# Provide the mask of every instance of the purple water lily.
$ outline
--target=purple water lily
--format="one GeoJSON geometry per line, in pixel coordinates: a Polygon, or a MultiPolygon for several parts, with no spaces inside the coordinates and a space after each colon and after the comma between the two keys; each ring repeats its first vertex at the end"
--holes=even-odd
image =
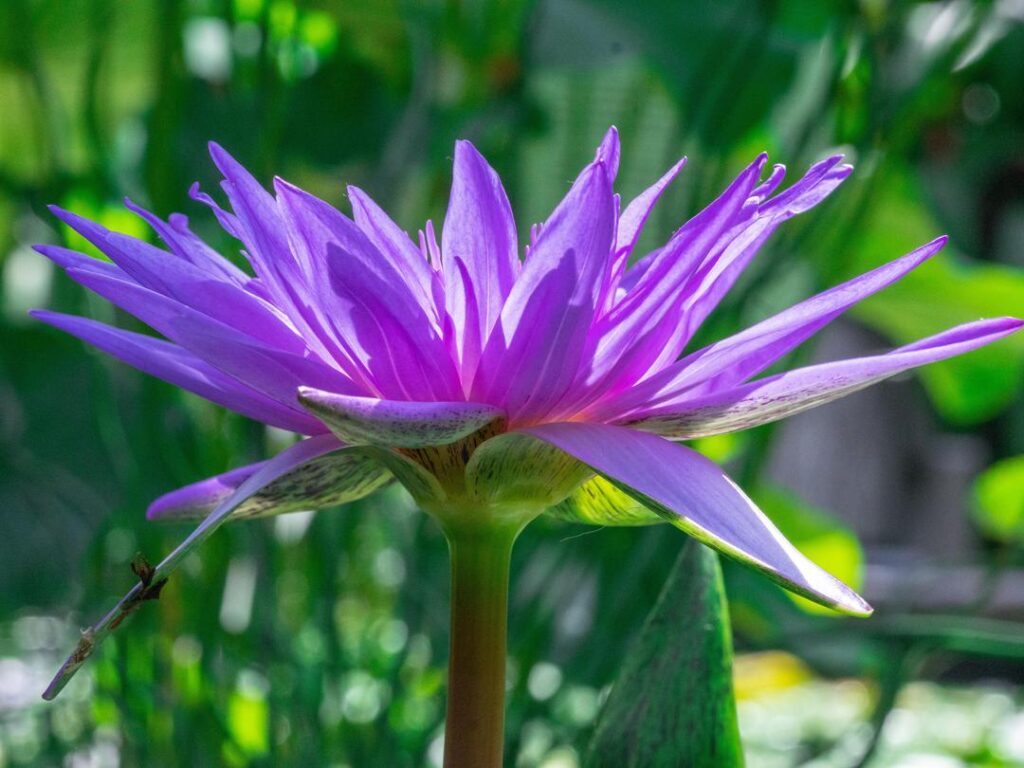
{"type": "MultiPolygon", "coordinates": [[[[755,158],[717,198],[658,249],[634,261],[634,247],[655,202],[684,166],[682,160],[622,210],[613,188],[619,160],[618,136],[613,128],[551,216],[532,231],[522,259],[512,210],[497,174],[468,141],[456,144],[451,198],[439,243],[429,222],[414,241],[361,190],[349,188],[352,217],[279,178],[271,195],[217,144],[210,148],[232,210],[224,209],[196,187],[191,192],[243,246],[254,276],[236,267],[197,238],[179,214],[166,221],[129,203],[163,239],[166,250],[106,229],[65,210],[54,213],[111,258],[111,264],[54,245],[38,247],[72,278],[151,326],[168,340],[133,333],[82,318],[40,311],[35,316],[104,350],[120,360],[258,421],[310,436],[272,459],[177,490],[152,504],[150,518],[206,518],[192,536],[151,574],[160,580],[186,553],[226,519],[324,507],[358,498],[396,479],[450,532],[505,520],[515,532],[542,511],[601,525],[667,522],[815,600],[854,615],[871,612],[860,597],[800,554],[719,467],[679,441],[754,427],[828,402],[914,367],[976,349],[1019,329],[1021,320],[1003,318],[969,323],[883,354],[756,377],[856,302],[890,285],[941,249],[944,237],[727,338],[684,355],[693,336],[777,226],[826,198],[852,171],[838,156],[826,158],[781,193],[782,165],[765,174],[766,156],[755,158]]],[[[89,635],[89,649],[147,594],[141,583],[89,635]]],[[[76,655],[47,693],[53,696],[86,654],[76,655]]]]}

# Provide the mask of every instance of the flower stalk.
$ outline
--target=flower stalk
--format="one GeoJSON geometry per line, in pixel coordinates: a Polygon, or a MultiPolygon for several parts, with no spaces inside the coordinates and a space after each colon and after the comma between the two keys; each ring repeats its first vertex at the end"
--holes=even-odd
{"type": "Polygon", "coordinates": [[[510,560],[513,545],[523,525],[482,525],[446,526],[445,531],[449,546],[451,565],[451,603],[450,648],[443,768],[500,768],[502,764],[505,686],[507,618],[510,560]]]}

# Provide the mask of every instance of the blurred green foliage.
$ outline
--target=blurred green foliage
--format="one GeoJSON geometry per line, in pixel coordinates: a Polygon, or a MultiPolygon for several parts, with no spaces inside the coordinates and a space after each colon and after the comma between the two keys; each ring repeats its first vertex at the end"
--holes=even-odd
{"type": "MultiPolygon", "coordinates": [[[[43,305],[133,327],[137,324],[59,276],[27,246],[45,240],[86,247],[53,224],[44,207],[54,201],[120,230],[151,237],[119,204],[125,194],[163,215],[188,206],[199,230],[226,255],[238,250],[185,195],[193,180],[216,188],[204,142],[219,140],[267,182],[276,172],[343,207],[346,181],[366,188],[409,229],[443,217],[455,138],[475,141],[506,180],[522,231],[545,216],[610,123],[618,124],[624,144],[620,191],[628,198],[683,153],[691,162],[657,210],[640,246],[652,247],[714,194],[733,171],[763,148],[798,170],[839,145],[859,169],[834,199],[783,228],[701,335],[711,339],[948,230],[953,239],[944,256],[856,310],[856,319],[896,343],[981,315],[1020,313],[1024,303],[1021,192],[1024,187],[1024,31],[1017,3],[781,0],[629,3],[624,0],[187,0],[5,0],[0,5],[0,503],[0,765],[425,765],[437,760],[443,701],[447,608],[447,555],[439,532],[397,492],[314,517],[295,516],[226,527],[120,635],[53,706],[35,698],[75,631],[132,583],[128,563],[138,549],[158,558],[185,533],[145,523],[141,512],[154,495],[269,454],[286,440],[27,322],[26,308],[43,305]]],[[[666,528],[600,531],[539,521],[525,532],[513,562],[508,765],[576,765],[604,697],[684,541],[666,528]]],[[[803,729],[762,764],[789,765],[831,755],[829,765],[857,765],[907,678],[930,668],[918,660],[948,653],[1013,659],[1020,646],[1018,625],[982,626],[969,617],[925,623],[896,614],[855,625],[808,613],[762,579],[726,568],[738,649],[784,648],[823,673],[873,681],[858,716],[867,736],[849,746],[837,731],[803,729]]],[[[937,419],[949,429],[976,431],[998,457],[1024,453],[1024,337],[927,369],[922,378],[937,419]]],[[[799,500],[774,496],[773,511],[807,534],[808,552],[831,566],[838,545],[855,572],[859,549],[799,500]]],[[[1024,495],[1021,474],[1003,467],[979,485],[979,522],[999,551],[1008,507],[1024,495]]],[[[703,446],[759,488],[773,428],[703,446]]],[[[1007,766],[1024,757],[994,730],[958,758],[978,765],[1007,766]]],[[[747,744],[755,751],[766,732],[754,712],[747,744]]]]}

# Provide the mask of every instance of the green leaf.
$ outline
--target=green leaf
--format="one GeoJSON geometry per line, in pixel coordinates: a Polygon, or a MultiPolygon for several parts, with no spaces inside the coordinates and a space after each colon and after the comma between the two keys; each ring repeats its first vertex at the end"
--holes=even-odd
{"type": "Polygon", "coordinates": [[[986,535],[1000,542],[1024,544],[1024,454],[998,462],[981,474],[973,486],[973,502],[972,515],[977,524],[986,535]]]}
{"type": "Polygon", "coordinates": [[[675,768],[679,766],[730,768],[743,765],[733,688],[731,635],[717,554],[695,541],[689,541],[684,547],[640,635],[623,664],[619,676],[603,708],[583,765],[588,768],[675,768]]]}
{"type": "MultiPolygon", "coordinates": [[[[947,249],[886,290],[859,304],[853,311],[858,318],[898,344],[906,344],[959,323],[1005,315],[1019,315],[1024,302],[1024,271],[1006,266],[984,265],[952,257],[947,249]]],[[[963,356],[922,368],[920,374],[927,392],[940,415],[957,425],[973,425],[992,418],[1012,400],[1024,380],[1024,335],[1018,335],[963,356]]],[[[907,170],[892,170],[876,188],[879,197],[864,230],[865,236],[855,247],[858,257],[850,272],[862,272],[889,260],[935,237],[942,230],[926,209],[919,183],[907,170]]]]}
{"type": "MultiPolygon", "coordinates": [[[[754,494],[755,500],[768,517],[775,523],[783,534],[808,558],[857,591],[862,588],[864,560],[859,540],[853,532],[839,523],[825,511],[813,507],[791,494],[778,489],[768,488],[754,494]]],[[[786,590],[788,595],[795,603],[808,612],[832,616],[836,616],[835,611],[786,590]]]]}

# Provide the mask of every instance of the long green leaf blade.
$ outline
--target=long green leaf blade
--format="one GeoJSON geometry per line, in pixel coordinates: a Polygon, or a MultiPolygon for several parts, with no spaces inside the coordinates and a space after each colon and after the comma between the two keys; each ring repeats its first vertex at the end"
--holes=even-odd
{"type": "Polygon", "coordinates": [[[732,768],[743,764],[733,689],[731,635],[720,569],[716,553],[695,541],[689,541],[684,547],[642,631],[621,668],[621,672],[602,711],[584,762],[585,768],[732,768]]]}

